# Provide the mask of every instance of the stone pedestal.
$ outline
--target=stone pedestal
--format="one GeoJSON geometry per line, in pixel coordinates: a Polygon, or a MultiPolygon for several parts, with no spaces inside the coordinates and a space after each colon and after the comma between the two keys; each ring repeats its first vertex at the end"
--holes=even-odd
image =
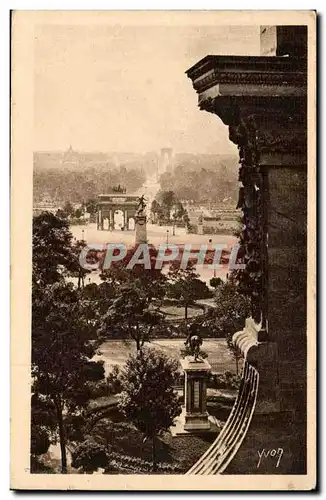
{"type": "Polygon", "coordinates": [[[203,224],[198,224],[198,233],[199,235],[203,235],[204,233],[204,228],[203,224]]]}
{"type": "Polygon", "coordinates": [[[136,214],[135,219],[135,244],[147,243],[147,237],[146,220],[146,216],[143,214],[136,214]]]}
{"type": "Polygon", "coordinates": [[[208,413],[206,409],[207,378],[211,370],[210,364],[205,360],[194,361],[193,357],[190,356],[180,361],[185,374],[184,397],[183,427],[185,431],[194,432],[210,430],[210,422],[208,418],[208,413]]]}

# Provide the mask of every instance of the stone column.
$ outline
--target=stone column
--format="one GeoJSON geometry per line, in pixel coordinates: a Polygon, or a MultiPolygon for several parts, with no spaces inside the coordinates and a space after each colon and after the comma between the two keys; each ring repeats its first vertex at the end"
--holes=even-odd
{"type": "Polygon", "coordinates": [[[202,360],[194,361],[193,357],[190,356],[180,361],[185,374],[184,396],[184,412],[183,427],[185,431],[194,432],[210,430],[211,426],[208,417],[208,413],[206,410],[206,406],[207,378],[211,370],[211,367],[207,360],[202,360]]]}
{"type": "Polygon", "coordinates": [[[146,217],[143,213],[139,213],[135,215],[135,244],[147,243],[147,236],[146,221],[147,221],[146,217]]]}

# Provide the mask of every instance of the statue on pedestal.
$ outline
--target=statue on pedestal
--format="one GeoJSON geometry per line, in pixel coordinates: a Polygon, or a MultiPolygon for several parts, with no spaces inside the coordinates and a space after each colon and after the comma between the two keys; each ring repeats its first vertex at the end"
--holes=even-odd
{"type": "Polygon", "coordinates": [[[137,210],[135,216],[135,244],[137,245],[138,244],[147,243],[146,215],[144,211],[146,207],[146,200],[144,195],[142,195],[138,200],[138,205],[137,210]]]}
{"type": "Polygon", "coordinates": [[[194,361],[199,361],[200,357],[200,355],[199,357],[201,345],[203,344],[203,340],[199,334],[195,332],[195,325],[191,325],[185,342],[185,346],[188,346],[191,352],[191,356],[195,357],[194,358],[194,361]]]}
{"type": "Polygon", "coordinates": [[[144,210],[146,207],[146,200],[144,195],[143,195],[139,198],[138,203],[139,203],[137,209],[136,215],[144,216],[144,210]]]}

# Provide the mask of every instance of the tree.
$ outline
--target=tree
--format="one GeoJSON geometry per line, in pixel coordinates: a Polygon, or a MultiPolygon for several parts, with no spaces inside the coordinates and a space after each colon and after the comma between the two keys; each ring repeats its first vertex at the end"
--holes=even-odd
{"type": "Polygon", "coordinates": [[[74,211],[73,216],[78,219],[82,217],[83,215],[83,210],[80,208],[78,208],[74,211]]]}
{"type": "Polygon", "coordinates": [[[72,204],[68,201],[64,204],[63,210],[67,217],[72,216],[74,213],[74,209],[72,204]]]}
{"type": "Polygon", "coordinates": [[[234,356],[236,363],[236,370],[238,375],[238,363],[242,353],[233,345],[232,340],[233,334],[242,329],[245,323],[245,319],[250,315],[251,307],[250,299],[239,292],[237,285],[231,274],[226,282],[219,285],[216,289],[214,299],[215,307],[210,309],[206,314],[199,318],[205,326],[215,333],[216,337],[225,337],[228,347],[234,356]]]}
{"type": "Polygon", "coordinates": [[[233,334],[228,333],[226,336],[226,338],[227,346],[230,352],[233,356],[235,360],[236,368],[236,375],[239,375],[239,362],[242,357],[242,353],[239,348],[235,345],[234,344],[232,340],[233,334]]]}
{"type": "Polygon", "coordinates": [[[66,214],[63,209],[59,208],[56,212],[55,216],[62,219],[66,218],[66,214]]]}
{"type": "Polygon", "coordinates": [[[186,210],[182,218],[183,221],[188,231],[190,227],[190,219],[187,211],[186,210]]]}
{"type": "Polygon", "coordinates": [[[97,211],[97,201],[94,199],[89,199],[86,203],[86,212],[92,215],[96,213],[97,211]]]}
{"type": "Polygon", "coordinates": [[[164,191],[160,190],[157,195],[156,198],[160,205],[162,209],[163,214],[162,215],[167,219],[169,219],[171,210],[176,200],[175,194],[172,190],[164,191]]]}
{"type": "Polygon", "coordinates": [[[76,268],[76,262],[72,248],[72,235],[70,231],[68,221],[60,218],[54,215],[49,212],[45,212],[33,218],[33,235],[32,239],[33,249],[33,270],[32,275],[33,281],[37,283],[41,286],[43,285],[52,284],[64,279],[72,270],[76,268]]]}
{"type": "Polygon", "coordinates": [[[84,288],[86,275],[90,273],[90,271],[86,269],[81,266],[79,260],[82,249],[86,246],[86,240],[76,240],[71,246],[71,262],[69,271],[70,276],[78,278],[78,282],[77,286],[78,290],[84,288]]]}
{"type": "Polygon", "coordinates": [[[155,350],[147,348],[137,352],[137,355],[130,355],[122,372],[121,377],[121,383],[123,390],[118,397],[118,406],[127,419],[131,421],[139,430],[145,434],[145,438],[152,439],[152,453],[153,471],[156,471],[156,440],[158,435],[163,431],[167,431],[172,424],[174,420],[181,412],[181,407],[179,403],[177,394],[174,392],[173,387],[176,381],[178,372],[178,367],[177,362],[168,358],[165,354],[155,350]]]}
{"type": "Polygon", "coordinates": [[[179,261],[174,261],[171,265],[168,275],[169,283],[168,292],[168,296],[177,300],[180,306],[185,307],[185,319],[188,319],[188,308],[196,303],[196,300],[209,297],[211,296],[210,292],[205,282],[201,281],[199,278],[199,274],[196,272],[193,264],[189,263],[185,269],[181,268],[179,261]]]}
{"type": "Polygon", "coordinates": [[[179,201],[177,201],[174,206],[174,208],[175,212],[174,212],[176,219],[181,219],[185,216],[186,212],[186,211],[183,206],[183,204],[179,201]]]}
{"type": "Polygon", "coordinates": [[[32,279],[40,285],[45,285],[50,284],[64,280],[68,276],[78,278],[78,289],[83,288],[85,277],[90,271],[83,269],[79,262],[80,253],[86,245],[86,241],[80,240],[74,241],[69,228],[69,222],[64,219],[47,212],[33,218],[33,270],[32,279]]]}
{"type": "Polygon", "coordinates": [[[219,286],[224,284],[224,282],[221,278],[217,277],[212,277],[214,278],[211,278],[210,282],[210,286],[213,288],[217,289],[219,286]]]}
{"type": "Polygon", "coordinates": [[[101,381],[104,377],[104,370],[103,363],[90,361],[96,352],[97,345],[95,328],[88,320],[84,310],[84,305],[79,296],[78,291],[74,289],[72,283],[57,283],[41,287],[34,283],[33,292],[32,323],[32,360],[33,392],[41,397],[52,409],[61,449],[62,472],[67,473],[67,458],[66,454],[67,432],[65,421],[66,416],[80,416],[87,405],[90,395],[88,390],[87,383],[101,381]]]}
{"type": "Polygon", "coordinates": [[[55,441],[56,425],[54,411],[55,409],[53,404],[38,394],[32,394],[31,401],[31,454],[34,458],[47,452],[51,442],[55,441]]]}
{"type": "Polygon", "coordinates": [[[162,207],[161,206],[159,202],[155,199],[154,199],[151,205],[151,211],[153,218],[154,223],[158,222],[156,221],[162,219],[163,213],[162,207]]]}
{"type": "Polygon", "coordinates": [[[117,329],[120,335],[133,339],[136,343],[137,351],[143,347],[144,343],[149,341],[154,328],[162,323],[164,318],[160,309],[162,301],[165,295],[166,287],[166,278],[160,269],[155,269],[156,249],[149,249],[150,255],[151,268],[146,270],[142,264],[136,265],[131,269],[127,269],[127,265],[131,258],[135,250],[130,250],[124,259],[115,263],[101,274],[102,279],[104,280],[115,289],[115,297],[112,301],[106,313],[102,316],[101,336],[107,335],[117,329]]]}

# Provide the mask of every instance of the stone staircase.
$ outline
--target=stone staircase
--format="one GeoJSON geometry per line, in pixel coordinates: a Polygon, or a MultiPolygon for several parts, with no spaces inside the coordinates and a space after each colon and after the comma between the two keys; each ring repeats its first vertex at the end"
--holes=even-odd
{"type": "Polygon", "coordinates": [[[250,425],[254,411],[257,399],[259,380],[259,373],[247,360],[244,366],[243,375],[238,395],[229,417],[221,432],[211,446],[191,468],[185,475],[207,475],[223,473],[239,449],[246,435],[250,425]]]}

